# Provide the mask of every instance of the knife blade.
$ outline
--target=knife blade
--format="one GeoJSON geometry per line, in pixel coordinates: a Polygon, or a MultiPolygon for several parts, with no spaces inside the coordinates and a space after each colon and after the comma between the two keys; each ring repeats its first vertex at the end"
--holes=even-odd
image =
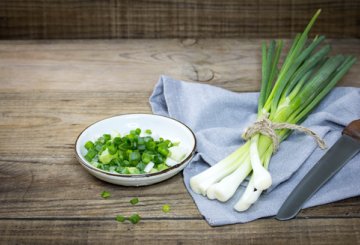
{"type": "Polygon", "coordinates": [[[304,177],[291,193],[281,207],[276,215],[276,219],[281,220],[287,220],[295,217],[302,207],[305,202],[314,194],[330,179],[352,158],[360,151],[360,119],[352,122],[344,129],[340,138],[325,154],[304,177]]]}

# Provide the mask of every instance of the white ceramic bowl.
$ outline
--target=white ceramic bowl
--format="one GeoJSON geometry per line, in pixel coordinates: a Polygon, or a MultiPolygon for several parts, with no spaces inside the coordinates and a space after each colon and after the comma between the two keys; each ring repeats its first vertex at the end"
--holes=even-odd
{"type": "Polygon", "coordinates": [[[163,116],[148,114],[127,114],[112,117],[99,121],[87,127],[78,137],[75,144],[75,148],[76,156],[80,163],[89,173],[102,180],[115,184],[127,186],[143,186],[153,184],[167,179],[175,175],[185,168],[195,153],[196,143],[196,139],[194,133],[184,124],[174,119],[163,116]],[[179,144],[187,150],[187,154],[183,161],[165,170],[155,173],[131,175],[115,173],[111,173],[97,168],[90,164],[84,157],[86,150],[83,145],[90,140],[94,141],[99,137],[106,133],[118,132],[122,135],[135,128],[150,129],[164,139],[168,139],[174,142],[182,142],[179,144]]]}

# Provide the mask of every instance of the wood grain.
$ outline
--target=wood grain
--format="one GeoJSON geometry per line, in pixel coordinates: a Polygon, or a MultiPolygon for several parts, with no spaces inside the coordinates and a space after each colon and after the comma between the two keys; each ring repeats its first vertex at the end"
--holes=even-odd
{"type": "Polygon", "coordinates": [[[7,244],[75,244],[112,244],[116,243],[123,244],[133,244],[137,245],[144,244],[192,244],[196,245],[219,244],[233,245],[238,244],[297,244],[306,245],[317,244],[321,245],[342,244],[357,244],[360,238],[359,229],[360,219],[330,219],[326,220],[316,219],[309,220],[305,219],[295,220],[286,222],[286,227],[282,222],[274,220],[261,220],[246,224],[212,228],[201,220],[180,220],[176,222],[164,219],[152,220],[144,220],[136,225],[122,224],[108,219],[90,220],[50,220],[44,219],[42,220],[0,220],[0,242],[7,244]],[[13,233],[17,233],[16,243],[13,239],[13,233]]]}
{"type": "MultiPolygon", "coordinates": [[[[1,89],[8,91],[65,91],[94,91],[139,92],[147,92],[146,96],[150,95],[152,89],[161,74],[168,75],[174,78],[211,84],[235,91],[258,91],[260,86],[261,39],[255,39],[244,40],[238,39],[189,39],[181,40],[177,39],[155,40],[122,40],[100,41],[36,41],[32,42],[12,41],[2,41],[0,47],[0,70],[2,77],[1,89]]],[[[333,53],[352,54],[360,58],[360,39],[335,39],[327,41],[333,46],[333,53]]],[[[357,71],[360,67],[359,61],[340,83],[347,86],[355,86],[359,84],[360,75],[357,71]]],[[[128,96],[129,100],[134,96],[128,96]]]]}
{"type": "MultiPolygon", "coordinates": [[[[227,39],[205,40],[168,40],[75,41],[30,41],[0,41],[0,244],[74,244],[78,243],[105,244],[121,241],[133,244],[237,244],[241,243],[258,244],[271,242],[277,244],[357,244],[360,240],[359,227],[360,217],[360,196],[342,201],[303,210],[296,219],[288,222],[279,222],[271,218],[263,219],[246,224],[212,228],[206,224],[186,190],[181,174],[154,186],[138,188],[123,187],[105,183],[89,175],[76,160],[74,154],[74,143],[77,136],[86,126],[97,120],[117,114],[139,112],[151,113],[148,98],[160,74],[167,74],[179,79],[214,85],[235,91],[255,91],[259,89],[259,50],[260,40],[235,40],[227,39]],[[136,212],[144,218],[137,226],[117,223],[114,218],[117,214],[130,215],[136,212]],[[99,195],[104,189],[112,192],[112,197],[105,201],[99,195]],[[164,203],[171,204],[172,212],[165,214],[160,210],[164,203]],[[141,202],[135,206],[130,205],[129,200],[138,196],[141,202]]],[[[330,40],[334,47],[334,52],[351,53],[360,58],[360,41],[353,39],[340,40],[330,40]]],[[[360,67],[358,63],[342,81],[342,85],[360,87],[360,67]]]]}
{"type": "Polygon", "coordinates": [[[240,38],[289,37],[302,30],[316,10],[320,8],[324,11],[314,29],[314,33],[321,33],[331,37],[360,37],[359,20],[360,2],[352,0],[300,0],[296,1],[280,0],[255,1],[251,0],[224,0],[220,2],[212,0],[142,0],[138,1],[118,0],[76,0],[54,1],[24,0],[2,0],[0,4],[0,38],[5,39],[70,39],[103,38],[230,38],[240,38]]]}

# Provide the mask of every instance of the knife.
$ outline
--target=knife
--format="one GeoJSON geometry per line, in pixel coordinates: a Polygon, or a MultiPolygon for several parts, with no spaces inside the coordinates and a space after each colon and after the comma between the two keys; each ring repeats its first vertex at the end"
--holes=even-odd
{"type": "Polygon", "coordinates": [[[343,131],[340,138],[325,154],[306,175],[295,188],[288,197],[279,210],[276,216],[276,219],[281,220],[287,220],[295,217],[302,207],[304,203],[326,183],[330,179],[352,158],[360,151],[360,119],[351,122],[343,131]]]}

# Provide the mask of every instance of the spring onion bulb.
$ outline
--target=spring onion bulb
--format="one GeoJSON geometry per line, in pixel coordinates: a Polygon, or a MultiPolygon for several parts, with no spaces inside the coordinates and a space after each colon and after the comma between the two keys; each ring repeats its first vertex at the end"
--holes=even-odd
{"type": "MultiPolygon", "coordinates": [[[[257,201],[261,194],[263,190],[256,188],[254,184],[254,173],[248,184],[244,193],[235,205],[234,208],[237,211],[242,212],[240,211],[245,211],[253,204],[257,201]]],[[[264,168],[267,169],[270,161],[272,149],[272,147],[270,147],[269,149],[268,147],[266,154],[263,155],[264,168]]]]}
{"type": "Polygon", "coordinates": [[[246,211],[258,198],[261,195],[262,191],[254,187],[254,180],[253,176],[250,180],[244,193],[241,197],[239,201],[235,204],[234,208],[235,210],[240,212],[242,211],[246,211]]]}
{"type": "MultiPolygon", "coordinates": [[[[247,158],[233,173],[227,176],[219,182],[215,184],[214,184],[208,189],[213,188],[214,195],[213,193],[214,198],[222,202],[226,202],[227,201],[233,196],[237,189],[243,181],[249,174],[251,171],[251,167],[250,160],[247,158]]],[[[209,189],[208,192],[209,194],[209,189]]]]}
{"type": "MultiPolygon", "coordinates": [[[[321,11],[319,9],[312,18],[303,32],[296,35],[281,67],[279,67],[279,62],[283,45],[282,41],[271,41],[269,45],[262,43],[262,73],[260,93],[258,103],[258,120],[272,123],[300,124],[347,72],[356,61],[356,57],[339,55],[329,56],[331,48],[328,44],[320,47],[324,40],[325,36],[317,36],[312,40],[307,37],[321,11]]],[[[238,189],[241,183],[251,174],[250,180],[245,191],[235,205],[234,209],[240,212],[246,210],[259,199],[261,193],[272,185],[272,178],[268,168],[272,156],[277,147],[277,141],[283,141],[292,131],[286,128],[279,128],[269,134],[268,131],[257,131],[249,136],[248,141],[231,154],[208,169],[190,179],[190,186],[194,192],[222,202],[228,201],[238,189]]]]}
{"type": "Polygon", "coordinates": [[[262,164],[258,151],[258,143],[259,135],[257,135],[251,138],[250,153],[251,165],[253,172],[253,182],[254,188],[261,190],[265,190],[269,188],[270,187],[272,183],[272,179],[270,173],[265,168],[262,164]]]}
{"type": "Polygon", "coordinates": [[[190,179],[190,183],[192,190],[198,194],[202,194],[202,195],[206,196],[207,190],[211,185],[218,182],[226,176],[232,173],[240,164],[239,157],[246,153],[249,145],[248,142],[227,157],[219,162],[217,164],[210,168],[195,176],[190,179]]]}

